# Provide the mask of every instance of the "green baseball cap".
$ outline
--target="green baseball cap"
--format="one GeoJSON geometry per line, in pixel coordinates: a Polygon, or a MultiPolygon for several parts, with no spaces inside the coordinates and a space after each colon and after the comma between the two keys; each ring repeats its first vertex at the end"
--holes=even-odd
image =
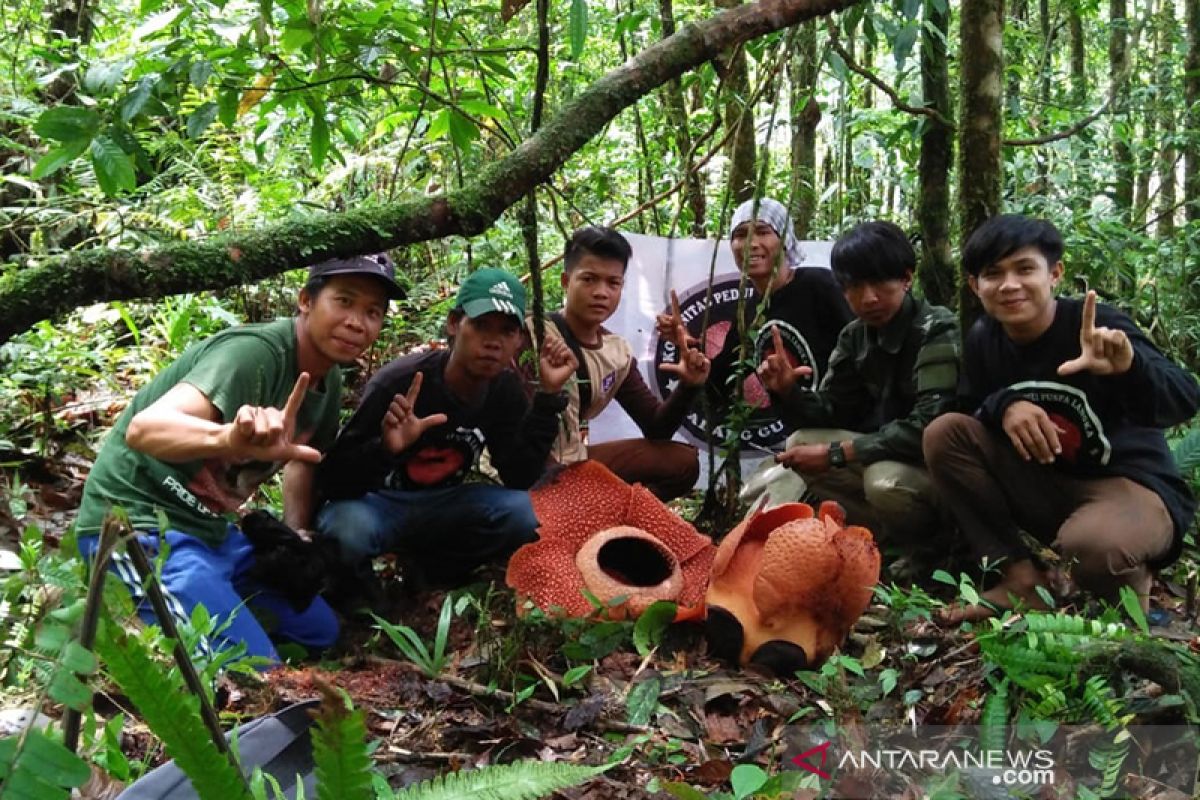
{"type": "Polygon", "coordinates": [[[526,294],[523,286],[516,277],[504,270],[496,268],[485,268],[470,274],[463,282],[458,293],[456,307],[463,309],[468,317],[475,318],[491,312],[500,312],[514,316],[520,321],[524,320],[526,294]]]}

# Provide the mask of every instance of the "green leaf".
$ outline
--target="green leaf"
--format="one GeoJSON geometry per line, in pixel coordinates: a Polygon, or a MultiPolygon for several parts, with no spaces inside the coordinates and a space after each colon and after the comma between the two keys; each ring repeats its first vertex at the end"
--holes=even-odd
{"type": "Polygon", "coordinates": [[[106,195],[113,196],[123,191],[132,191],[136,186],[136,172],[133,162],[120,146],[107,136],[99,136],[91,142],[91,160],[100,186],[106,195]]]}
{"type": "Polygon", "coordinates": [[[644,657],[660,642],[662,634],[674,619],[677,609],[676,603],[666,601],[657,601],[652,604],[638,618],[635,624],[633,634],[633,642],[639,654],[644,657]]]}
{"type": "Polygon", "coordinates": [[[569,669],[563,676],[562,680],[564,687],[569,687],[579,682],[590,673],[592,669],[592,665],[581,665],[569,669]]]}
{"type": "Polygon", "coordinates": [[[580,784],[608,769],[607,765],[598,767],[555,762],[521,761],[511,764],[493,765],[477,770],[453,772],[406,788],[396,793],[393,800],[483,800],[487,798],[510,798],[514,800],[531,800],[546,797],[559,790],[580,784]]]}
{"type": "Polygon", "coordinates": [[[733,768],[730,779],[735,799],[740,800],[748,797],[761,788],[769,780],[767,775],[758,765],[748,764],[741,764],[733,768]]]}
{"type": "Polygon", "coordinates": [[[55,140],[67,143],[90,140],[98,132],[101,122],[99,115],[95,110],[74,106],[56,106],[43,112],[33,126],[36,133],[43,138],[55,140]]]}
{"type": "Polygon", "coordinates": [[[318,109],[313,112],[310,140],[310,153],[314,169],[320,169],[327,156],[330,146],[330,130],[325,115],[325,108],[322,102],[318,109]]]}
{"type": "Polygon", "coordinates": [[[75,710],[82,711],[90,705],[92,698],[91,690],[69,671],[58,669],[51,681],[48,691],[52,698],[75,710]]]}
{"type": "Polygon", "coordinates": [[[219,113],[219,109],[216,103],[210,101],[202,104],[189,115],[186,126],[188,138],[195,140],[200,138],[204,132],[214,121],[219,113]]]}
{"type": "Polygon", "coordinates": [[[160,79],[158,75],[149,75],[141,78],[136,87],[118,104],[120,120],[128,123],[143,111],[151,97],[154,89],[160,79]]]}
{"type": "Polygon", "coordinates": [[[63,667],[72,672],[87,675],[93,674],[96,670],[98,665],[94,655],[77,641],[70,641],[62,652],[61,661],[63,667]]]}
{"type": "Polygon", "coordinates": [[[69,797],[69,789],[81,786],[89,779],[91,772],[86,763],[60,743],[38,730],[30,730],[24,737],[16,736],[0,739],[0,787],[6,800],[38,800],[69,797]]]}
{"type": "Polygon", "coordinates": [[[90,66],[84,76],[83,85],[86,91],[93,96],[98,97],[109,95],[123,80],[126,64],[122,62],[101,62],[90,66]]]}
{"type": "Polygon", "coordinates": [[[497,119],[503,116],[502,110],[484,101],[476,99],[468,99],[460,101],[459,105],[464,111],[478,116],[497,119]]]}
{"type": "Polygon", "coordinates": [[[849,71],[845,62],[837,52],[830,50],[826,54],[826,59],[835,77],[843,81],[848,80],[849,75],[849,71]]]}
{"type": "Polygon", "coordinates": [[[443,108],[434,116],[428,127],[426,134],[431,141],[445,136],[449,129],[451,111],[447,108],[443,108]]]}
{"type": "Polygon", "coordinates": [[[189,69],[189,80],[193,87],[197,89],[201,89],[206,85],[214,70],[213,64],[205,58],[192,63],[189,69]]]}
{"type": "Polygon", "coordinates": [[[887,668],[880,673],[879,680],[884,697],[888,695],[896,688],[898,676],[897,670],[893,668],[887,668]]]}
{"type": "Polygon", "coordinates": [[[918,25],[913,23],[904,26],[898,33],[893,44],[893,50],[895,58],[897,71],[903,71],[907,60],[910,56],[918,34],[918,25]]]}
{"type": "Polygon", "coordinates": [[[628,720],[631,725],[643,726],[649,724],[653,714],[657,707],[662,684],[659,677],[653,676],[634,685],[627,699],[627,714],[628,720]]]}
{"type": "Polygon", "coordinates": [[[660,782],[660,788],[678,800],[709,800],[708,796],[686,783],[668,781],[660,782]]]}
{"type": "Polygon", "coordinates": [[[169,756],[190,780],[201,800],[242,800],[249,797],[245,782],[227,758],[218,751],[201,718],[198,699],[188,691],[176,670],[167,670],[154,660],[143,643],[106,619],[96,643],[96,652],[106,667],[108,674],[132,701],[149,727],[163,743],[169,756]]]}
{"type": "Polygon", "coordinates": [[[1121,586],[1119,594],[1121,604],[1132,620],[1145,635],[1150,636],[1150,631],[1147,618],[1137,594],[1130,586],[1121,586]]]}
{"type": "Polygon", "coordinates": [[[957,588],[959,582],[945,570],[939,569],[932,574],[932,579],[957,588]]]}
{"type": "Polygon", "coordinates": [[[219,93],[218,100],[218,105],[219,109],[218,118],[225,126],[230,127],[234,124],[237,118],[237,110],[240,98],[238,92],[233,89],[228,89],[219,93]]]}
{"type": "Polygon", "coordinates": [[[367,731],[362,710],[350,710],[347,701],[334,696],[325,696],[321,704],[312,738],[318,800],[372,800],[374,794],[371,783],[371,760],[367,746],[367,731]]]}
{"type": "Polygon", "coordinates": [[[902,13],[907,20],[914,20],[920,11],[923,0],[903,0],[902,13]]]}
{"type": "Polygon", "coordinates": [[[569,34],[571,55],[573,60],[577,60],[582,54],[587,37],[588,27],[588,12],[586,0],[572,0],[569,15],[569,34]]]}
{"type": "Polygon", "coordinates": [[[458,150],[464,153],[468,151],[472,142],[478,137],[478,130],[474,123],[469,119],[456,112],[452,111],[449,116],[449,131],[451,139],[458,150]]]}
{"type": "Polygon", "coordinates": [[[50,151],[37,162],[30,173],[32,178],[39,179],[49,176],[74,160],[87,148],[89,140],[78,140],[50,151]]]}

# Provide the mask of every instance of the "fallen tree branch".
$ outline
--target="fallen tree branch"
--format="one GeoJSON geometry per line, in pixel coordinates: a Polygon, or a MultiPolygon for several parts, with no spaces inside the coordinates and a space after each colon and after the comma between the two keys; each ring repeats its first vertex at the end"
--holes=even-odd
{"type": "Polygon", "coordinates": [[[476,180],[447,194],[292,220],[251,231],[237,231],[194,242],[171,243],[146,251],[99,248],[6,265],[0,275],[0,344],[41,320],[96,301],[150,297],[243,284],[332,258],[380,251],[402,245],[456,235],[472,236],[487,230],[501,214],[534,187],[545,181],[624,109],[663,84],[716,57],[720,52],[743,42],[852,5],[858,0],[762,0],[722,12],[707,20],[685,26],[678,33],[649,46],[581,92],[538,131],[507,156],[483,168],[476,180]]]}

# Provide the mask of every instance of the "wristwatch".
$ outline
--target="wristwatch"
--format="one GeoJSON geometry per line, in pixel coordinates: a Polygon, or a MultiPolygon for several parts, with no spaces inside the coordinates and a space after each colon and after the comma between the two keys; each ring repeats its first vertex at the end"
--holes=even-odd
{"type": "Polygon", "coordinates": [[[830,443],[829,448],[829,463],[831,467],[838,468],[845,467],[847,463],[846,457],[841,441],[835,441],[830,443]]]}

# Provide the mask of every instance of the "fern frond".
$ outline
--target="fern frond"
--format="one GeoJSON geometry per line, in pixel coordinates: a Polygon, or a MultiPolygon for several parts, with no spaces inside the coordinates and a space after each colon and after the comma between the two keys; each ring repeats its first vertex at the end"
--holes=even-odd
{"type": "Polygon", "coordinates": [[[372,800],[374,793],[372,786],[371,763],[367,743],[367,733],[363,711],[351,709],[348,699],[327,686],[318,684],[323,696],[312,737],[318,800],[372,800]]]}
{"type": "Polygon", "coordinates": [[[1001,681],[987,697],[981,714],[980,725],[981,746],[984,752],[1001,752],[1005,750],[1007,737],[1006,730],[1009,715],[1008,696],[1009,681],[1006,679],[1001,681]]]}
{"type": "Polygon", "coordinates": [[[55,800],[69,797],[71,788],[82,786],[92,774],[86,763],[62,744],[36,729],[28,729],[24,735],[0,739],[0,796],[6,800],[55,800]]]}
{"type": "Polygon", "coordinates": [[[1093,748],[1089,753],[1088,759],[1091,766],[1101,773],[1101,782],[1095,793],[1100,797],[1111,797],[1117,792],[1122,774],[1122,769],[1130,747],[1130,738],[1126,731],[1117,734],[1113,741],[1093,748]]]}
{"type": "Polygon", "coordinates": [[[1172,454],[1179,470],[1185,476],[1191,475],[1200,465],[1200,426],[1189,430],[1172,448],[1172,454]]]}
{"type": "Polygon", "coordinates": [[[604,771],[606,766],[597,767],[555,762],[522,761],[506,765],[495,765],[474,771],[451,773],[408,788],[395,795],[395,800],[537,800],[552,792],[580,784],[604,771]]]}
{"type": "Polygon", "coordinates": [[[198,699],[190,694],[176,670],[165,671],[153,658],[140,641],[106,619],[95,647],[111,677],[133,702],[150,728],[162,741],[168,753],[191,781],[194,789],[202,800],[250,800],[250,794],[243,778],[226,757],[218,751],[202,721],[198,699]]]}

